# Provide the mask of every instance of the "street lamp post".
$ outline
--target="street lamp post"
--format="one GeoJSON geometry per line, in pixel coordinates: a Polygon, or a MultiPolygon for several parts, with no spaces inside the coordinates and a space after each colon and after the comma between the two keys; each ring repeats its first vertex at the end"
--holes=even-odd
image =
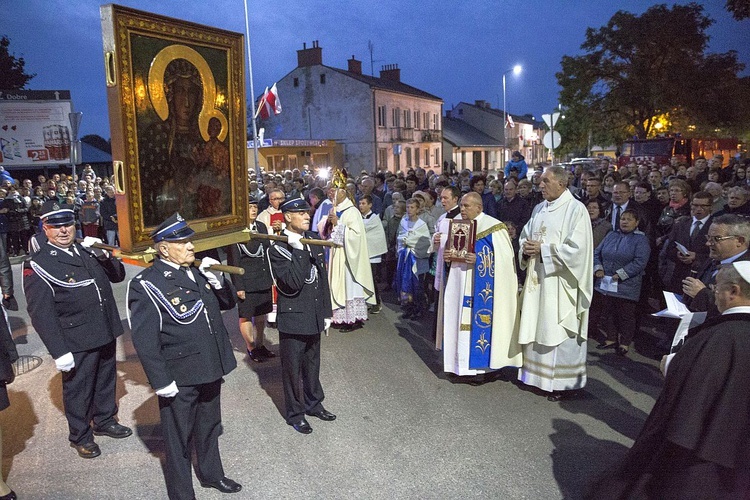
{"type": "Polygon", "coordinates": [[[505,154],[508,145],[507,136],[505,132],[505,128],[507,128],[507,124],[506,87],[506,75],[511,72],[515,75],[521,74],[522,69],[522,65],[515,65],[514,67],[506,71],[502,75],[503,99],[503,137],[504,141],[503,156],[503,164],[505,161],[505,154]]]}

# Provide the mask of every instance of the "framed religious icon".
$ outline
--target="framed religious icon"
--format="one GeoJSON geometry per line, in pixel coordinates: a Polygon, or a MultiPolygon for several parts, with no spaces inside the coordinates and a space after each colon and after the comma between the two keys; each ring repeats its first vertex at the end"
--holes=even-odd
{"type": "Polygon", "coordinates": [[[451,219],[449,227],[445,253],[446,260],[462,262],[466,262],[466,255],[474,252],[476,237],[476,220],[451,219]]]}
{"type": "Polygon", "coordinates": [[[105,64],[120,240],[123,252],[139,252],[151,245],[150,231],[174,213],[179,212],[202,239],[242,230],[246,225],[247,211],[246,122],[243,35],[114,5],[101,6],[105,64]]]}

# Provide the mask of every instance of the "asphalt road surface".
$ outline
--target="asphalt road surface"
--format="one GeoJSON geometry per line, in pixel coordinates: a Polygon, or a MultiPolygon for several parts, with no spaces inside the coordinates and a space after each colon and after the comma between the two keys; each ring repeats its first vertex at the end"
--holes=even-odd
{"type": "MultiPolygon", "coordinates": [[[[579,498],[586,485],[599,473],[620,459],[637,435],[663,384],[656,361],[632,351],[628,359],[610,352],[601,354],[590,340],[588,384],[577,398],[553,403],[540,394],[515,382],[516,370],[504,369],[496,379],[479,386],[443,374],[441,353],[433,348],[432,319],[403,321],[393,296],[385,292],[383,313],[371,317],[364,328],[347,334],[333,330],[323,339],[321,378],[326,395],[324,406],[339,417],[332,423],[310,418],[314,432],[307,436],[295,432],[281,417],[283,401],[278,358],[260,364],[249,361],[237,325],[237,310],[225,312],[224,320],[232,336],[239,367],[225,378],[222,394],[224,432],[220,442],[226,475],[244,485],[241,492],[230,497],[238,499],[540,499],[579,498]]],[[[161,465],[164,447],[160,432],[157,399],[147,382],[128,333],[118,340],[118,381],[119,421],[135,429],[132,437],[120,440],[97,436],[103,454],[94,460],[81,459],[67,443],[67,427],[62,408],[60,375],[27,317],[20,276],[21,264],[13,265],[20,311],[8,313],[19,354],[41,356],[42,366],[18,377],[9,388],[11,407],[0,414],[3,433],[2,472],[20,499],[154,499],[167,498],[161,465]]],[[[127,329],[125,301],[126,281],[113,287],[127,329]]],[[[219,491],[204,489],[194,480],[198,499],[225,498],[219,491]]],[[[272,351],[278,351],[276,330],[268,330],[268,343],[272,351]]],[[[128,266],[128,280],[139,270],[128,266]]]]}

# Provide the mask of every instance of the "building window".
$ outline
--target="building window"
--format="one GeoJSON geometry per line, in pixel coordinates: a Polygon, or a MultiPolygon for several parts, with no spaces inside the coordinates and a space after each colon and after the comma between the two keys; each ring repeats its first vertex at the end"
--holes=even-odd
{"type": "Polygon", "coordinates": [[[459,116],[462,116],[463,114],[463,108],[459,108],[458,112],[459,116]]]}
{"type": "Polygon", "coordinates": [[[425,166],[429,166],[429,148],[425,148],[424,153],[425,151],[424,160],[424,164],[425,166]]]}
{"type": "Polygon", "coordinates": [[[386,106],[384,105],[380,105],[382,106],[378,106],[378,116],[377,118],[378,122],[377,123],[378,127],[385,127],[387,126],[386,121],[387,117],[386,112],[386,106]]]}
{"type": "Polygon", "coordinates": [[[326,74],[320,74],[320,82],[321,84],[325,84],[326,82],[326,74]]]}
{"type": "Polygon", "coordinates": [[[394,108],[392,111],[392,127],[397,128],[401,126],[400,123],[401,113],[400,108],[394,108]]]}
{"type": "Polygon", "coordinates": [[[412,167],[412,149],[410,148],[405,148],[406,162],[406,167],[408,168],[412,167]]]}
{"type": "Polygon", "coordinates": [[[435,112],[433,115],[432,128],[434,130],[438,130],[438,116],[435,112]]]}
{"type": "Polygon", "coordinates": [[[382,170],[386,170],[387,168],[388,154],[388,149],[386,148],[379,148],[378,151],[378,169],[382,170]]]}
{"type": "Polygon", "coordinates": [[[400,155],[396,153],[395,152],[393,156],[394,160],[394,173],[396,173],[400,171],[400,155]]]}
{"type": "Polygon", "coordinates": [[[416,166],[419,166],[420,164],[420,150],[419,148],[415,148],[414,151],[414,162],[416,166]]]}
{"type": "Polygon", "coordinates": [[[418,110],[413,112],[414,120],[414,128],[417,129],[421,129],[421,119],[420,121],[421,114],[418,110]]]}
{"type": "Polygon", "coordinates": [[[423,120],[423,125],[424,129],[429,129],[429,113],[424,113],[422,114],[423,120]]]}
{"type": "Polygon", "coordinates": [[[437,165],[439,164],[440,160],[440,150],[441,149],[437,148],[435,150],[435,159],[434,163],[437,165]]]}
{"type": "Polygon", "coordinates": [[[403,124],[404,128],[411,128],[411,114],[409,110],[404,110],[403,115],[403,124]]]}

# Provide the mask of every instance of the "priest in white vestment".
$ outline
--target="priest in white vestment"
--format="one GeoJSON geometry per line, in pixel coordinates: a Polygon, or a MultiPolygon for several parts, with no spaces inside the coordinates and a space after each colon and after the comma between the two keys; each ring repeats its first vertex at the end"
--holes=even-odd
{"type": "Polygon", "coordinates": [[[333,309],[333,323],[337,325],[340,331],[351,331],[361,327],[368,316],[368,305],[375,305],[374,284],[370,262],[365,227],[361,214],[348,197],[345,189],[336,189],[335,201],[328,218],[333,227],[330,238],[333,242],[343,246],[331,248],[329,262],[329,279],[333,309]]]}
{"type": "Polygon", "coordinates": [[[593,292],[593,239],[590,220],[585,206],[574,198],[567,188],[568,173],[561,167],[550,167],[542,174],[541,185],[544,201],[535,207],[530,220],[524,227],[519,239],[521,268],[528,271],[521,298],[520,342],[523,346],[523,366],[519,373],[519,381],[551,393],[547,399],[557,402],[568,391],[582,388],[586,382],[587,328],[588,314],[593,292]]]}
{"type": "MultiPolygon", "coordinates": [[[[443,338],[444,371],[461,376],[479,375],[508,366],[522,366],[522,351],[518,339],[517,282],[512,244],[505,226],[502,222],[482,212],[482,198],[476,193],[468,193],[461,198],[460,207],[461,215],[455,219],[476,219],[476,234],[475,253],[470,254],[470,263],[451,262],[444,292],[445,307],[442,324],[438,324],[438,335],[443,338]]],[[[445,238],[440,238],[443,245],[445,238]]]]}

